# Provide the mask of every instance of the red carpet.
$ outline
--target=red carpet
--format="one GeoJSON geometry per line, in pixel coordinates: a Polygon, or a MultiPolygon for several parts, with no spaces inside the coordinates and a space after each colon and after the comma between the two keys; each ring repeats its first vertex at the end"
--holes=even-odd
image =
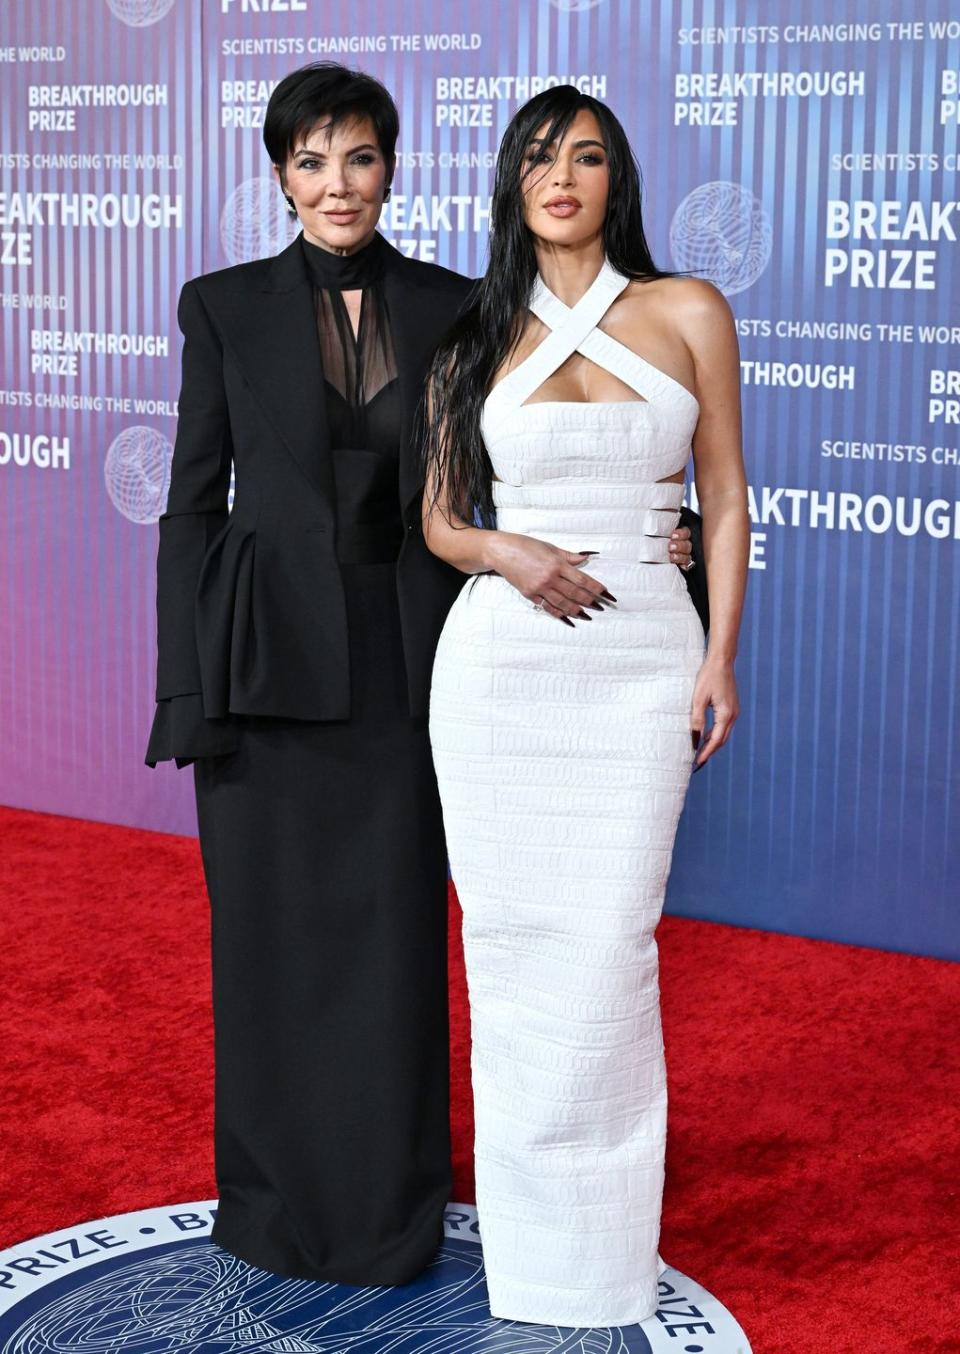
{"type": "MultiPolygon", "coordinates": [[[[757,1354],[944,1354],[960,1352],[960,1110],[960,965],[668,917],[659,928],[664,1020],[669,1068],[670,1131],[661,1254],[720,1297],[743,1325],[757,1354]]],[[[3,1183],[0,1207],[0,1248],[67,1224],[142,1207],[215,1196],[211,1151],[211,1029],[208,1005],[208,926],[197,844],[187,839],[0,809],[0,941],[3,1183]]],[[[468,1033],[455,904],[451,907],[456,1198],[472,1202],[468,1033]]]]}

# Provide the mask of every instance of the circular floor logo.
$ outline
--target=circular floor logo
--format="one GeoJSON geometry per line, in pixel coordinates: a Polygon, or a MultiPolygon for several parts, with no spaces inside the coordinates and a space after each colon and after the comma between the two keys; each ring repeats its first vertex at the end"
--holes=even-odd
{"type": "Polygon", "coordinates": [[[687,195],[676,210],[670,228],[669,237],[672,256],[680,269],[701,272],[728,296],[744,290],[753,285],[765,270],[771,255],[773,234],[769,219],[759,199],[741,184],[724,181],[715,181],[700,186],[687,195]]]}
{"type": "Polygon", "coordinates": [[[0,1354],[253,1354],[312,1351],[318,1354],[551,1354],[662,1354],[751,1354],[745,1334],[730,1314],[700,1285],[667,1266],[661,1271],[659,1311],[642,1325],[579,1331],[498,1320],[489,1316],[476,1209],[452,1203],[447,1210],[444,1241],[434,1261],[417,1280],[400,1288],[360,1288],[282,1278],[239,1261],[209,1240],[217,1203],[201,1202],[147,1210],[94,1221],[38,1238],[0,1253],[0,1354]]]}

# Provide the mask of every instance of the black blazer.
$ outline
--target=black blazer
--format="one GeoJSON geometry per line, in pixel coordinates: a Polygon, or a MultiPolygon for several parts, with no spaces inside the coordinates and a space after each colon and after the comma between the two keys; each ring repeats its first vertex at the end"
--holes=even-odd
{"type": "MultiPolygon", "coordinates": [[[[237,739],[225,735],[233,714],[328,720],[349,717],[350,691],[345,605],[336,557],[334,491],[311,283],[299,238],[279,255],[195,278],[181,292],[177,316],[184,338],[179,416],[167,508],[160,521],[158,564],[158,713],[146,760],[184,759],[233,748],[237,739]],[[227,498],[232,461],[236,472],[235,502],[228,518],[227,498]]],[[[386,245],[385,295],[399,368],[402,414],[399,492],[406,532],[397,565],[397,583],[411,715],[426,716],[434,651],[444,619],[466,576],[428,551],[421,530],[422,475],[416,417],[430,357],[472,287],[470,280],[440,267],[410,260],[386,245]]]]}

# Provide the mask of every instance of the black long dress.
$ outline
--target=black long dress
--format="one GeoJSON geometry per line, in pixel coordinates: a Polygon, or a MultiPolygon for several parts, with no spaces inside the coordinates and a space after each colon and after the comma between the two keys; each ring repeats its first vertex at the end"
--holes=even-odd
{"type": "Polygon", "coordinates": [[[450,1184],[446,978],[446,865],[442,822],[425,720],[409,714],[396,585],[396,561],[402,537],[398,483],[398,382],[376,246],[344,260],[303,242],[312,277],[336,487],[338,558],[347,602],[351,691],[350,719],[326,722],[243,717],[239,751],[195,762],[200,839],[211,904],[215,1041],[215,1159],[220,1202],[212,1239],[240,1258],[283,1275],[354,1284],[398,1284],[410,1280],[430,1261],[439,1243],[450,1184]],[[340,292],[363,288],[359,335],[355,341],[340,292]]]}

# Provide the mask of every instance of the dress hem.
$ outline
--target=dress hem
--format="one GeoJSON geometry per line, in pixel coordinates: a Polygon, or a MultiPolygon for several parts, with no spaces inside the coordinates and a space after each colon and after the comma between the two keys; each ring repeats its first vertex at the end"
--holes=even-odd
{"type": "MultiPolygon", "coordinates": [[[[221,1222],[219,1215],[209,1239],[216,1245],[242,1261],[281,1277],[366,1288],[375,1287],[399,1287],[416,1280],[433,1260],[443,1240],[443,1226],[441,1221],[434,1244],[425,1247],[420,1257],[412,1263],[389,1263],[382,1258],[365,1268],[362,1278],[358,1273],[338,1270],[336,1266],[315,1266],[303,1261],[283,1261],[269,1254],[270,1248],[261,1246],[251,1240],[248,1232],[239,1235],[221,1222]]],[[[397,1250],[396,1244],[386,1250],[397,1250]]]]}

